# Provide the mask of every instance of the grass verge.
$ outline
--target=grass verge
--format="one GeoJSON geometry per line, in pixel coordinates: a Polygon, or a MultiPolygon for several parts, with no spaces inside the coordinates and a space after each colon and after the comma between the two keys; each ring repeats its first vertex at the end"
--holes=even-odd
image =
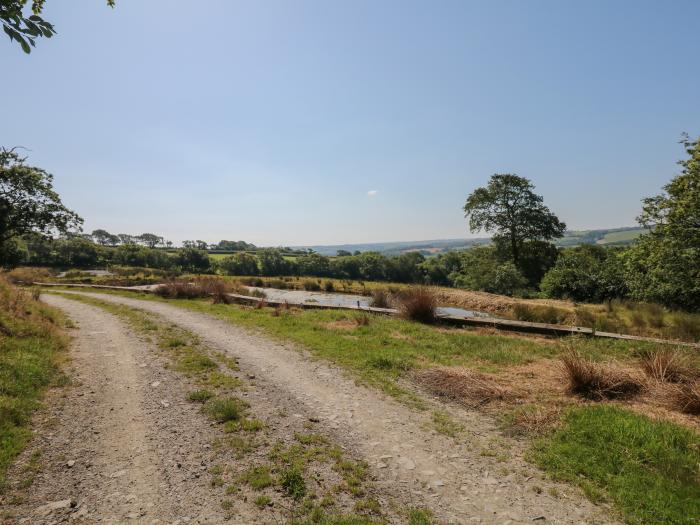
{"type": "Polygon", "coordinates": [[[550,435],[536,442],[531,455],[537,464],[557,478],[579,485],[592,501],[611,501],[628,523],[635,525],[695,525],[700,516],[700,437],[690,430],[668,422],[653,421],[648,418],[614,406],[604,405],[573,408],[565,413],[562,426],[550,435]]]}
{"type": "Polygon", "coordinates": [[[3,278],[0,282],[0,492],[6,487],[6,471],[29,440],[31,432],[28,427],[32,413],[39,407],[42,396],[48,387],[66,382],[60,371],[60,366],[68,341],[61,328],[66,321],[57,311],[41,303],[25,291],[16,289],[3,278]]]}

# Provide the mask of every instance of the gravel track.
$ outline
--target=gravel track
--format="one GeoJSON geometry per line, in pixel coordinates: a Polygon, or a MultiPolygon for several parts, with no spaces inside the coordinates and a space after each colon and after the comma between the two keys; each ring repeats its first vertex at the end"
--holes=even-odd
{"type": "MultiPolygon", "coordinates": [[[[524,523],[593,524],[615,523],[605,510],[590,503],[571,487],[550,482],[524,460],[515,446],[506,457],[494,458],[489,449],[509,446],[490,421],[477,412],[460,411],[459,417],[467,426],[467,435],[456,440],[429,430],[430,415],[415,411],[372,389],[359,385],[343,371],[315,359],[291,345],[278,342],[218,319],[169,304],[98,293],[69,292],[141,309],[156,314],[200,336],[206,344],[236,358],[243,370],[255,375],[261,387],[282,392],[317,418],[340,442],[370,462],[379,488],[398,495],[400,499],[428,504],[441,522],[455,523],[516,524],[524,523]]],[[[64,308],[66,300],[52,297],[48,301],[64,308]]]]}

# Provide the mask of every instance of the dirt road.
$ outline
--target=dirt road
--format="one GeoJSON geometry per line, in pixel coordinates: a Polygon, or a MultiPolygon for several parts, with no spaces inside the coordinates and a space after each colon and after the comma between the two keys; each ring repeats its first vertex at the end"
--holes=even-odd
{"type": "Polygon", "coordinates": [[[23,503],[13,508],[14,517],[4,522],[37,525],[59,523],[141,523],[145,524],[222,523],[221,506],[207,488],[208,480],[199,473],[209,464],[211,434],[209,421],[193,406],[184,401],[183,385],[178,377],[165,369],[147,343],[130,333],[121,321],[100,309],[54,296],[46,296],[46,302],[64,309],[78,325],[68,372],[74,385],[61,390],[66,397],[50,399],[49,408],[38,425],[36,438],[21,458],[15,470],[15,477],[27,476],[33,460],[41,462],[42,468],[30,488],[23,503]]]}
{"type": "MultiPolygon", "coordinates": [[[[293,349],[217,319],[168,304],[97,293],[84,293],[92,297],[153,312],[198,335],[209,345],[235,357],[244,371],[254,374],[262,387],[279,392],[294,400],[334,433],[339,441],[368,460],[381,490],[399,494],[399,498],[428,503],[441,522],[511,524],[526,523],[593,524],[614,523],[603,510],[591,504],[569,487],[550,483],[524,461],[517,449],[508,450],[510,444],[500,436],[494,425],[480,414],[462,411],[461,417],[468,430],[467,435],[456,440],[429,430],[430,415],[414,411],[375,391],[358,385],[343,372],[293,349]]],[[[138,473],[132,473],[134,486],[138,486],[146,472],[154,478],[138,499],[138,505],[119,503],[114,512],[137,512],[154,507],[160,496],[163,510],[188,508],[183,501],[170,503],[167,490],[159,494],[158,487],[164,486],[157,453],[152,452],[138,473]]],[[[114,409],[123,411],[124,422],[131,418],[122,392],[137,388],[132,383],[120,384],[139,372],[138,357],[133,364],[119,364],[127,369],[114,387],[115,400],[102,402],[115,404],[114,409]]],[[[113,332],[108,314],[86,313],[79,344],[87,351],[91,331],[113,332]]],[[[126,437],[127,448],[117,448],[113,461],[123,462],[140,443],[140,436],[148,434],[151,422],[145,421],[126,437]]],[[[47,301],[72,313],[86,309],[62,298],[48,297],[47,301]]],[[[110,351],[101,345],[103,371],[96,367],[95,376],[99,376],[110,363],[110,351]]],[[[115,347],[129,346],[128,336],[114,333],[110,337],[115,347]]],[[[120,478],[107,478],[111,484],[121,484],[120,478]]],[[[153,412],[158,413],[157,399],[153,399],[153,412]]],[[[117,442],[105,436],[105,444],[117,442]]]]}

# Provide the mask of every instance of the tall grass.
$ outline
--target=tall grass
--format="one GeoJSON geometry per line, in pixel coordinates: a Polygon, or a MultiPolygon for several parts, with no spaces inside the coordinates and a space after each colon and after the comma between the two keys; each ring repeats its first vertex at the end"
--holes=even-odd
{"type": "Polygon", "coordinates": [[[571,350],[564,355],[561,359],[563,370],[568,381],[568,392],[593,400],[624,398],[632,397],[642,391],[644,385],[638,378],[620,370],[583,358],[578,352],[571,350]]]}
{"type": "Polygon", "coordinates": [[[437,319],[437,298],[434,292],[430,289],[426,287],[415,287],[404,291],[400,294],[399,301],[399,309],[402,316],[407,319],[427,324],[435,323],[437,319]]]}
{"type": "Polygon", "coordinates": [[[61,381],[63,377],[60,372],[61,353],[67,347],[67,340],[60,328],[61,318],[58,312],[38,302],[29,294],[15,288],[4,278],[0,278],[0,491],[6,482],[5,476],[7,468],[24,447],[31,434],[28,425],[32,412],[39,406],[42,395],[46,388],[61,381]]]}

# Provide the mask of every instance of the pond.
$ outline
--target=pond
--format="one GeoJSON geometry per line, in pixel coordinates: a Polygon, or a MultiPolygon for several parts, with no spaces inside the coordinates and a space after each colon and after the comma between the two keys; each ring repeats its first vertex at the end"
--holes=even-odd
{"type": "MultiPolygon", "coordinates": [[[[317,304],[325,306],[341,306],[366,308],[371,306],[372,298],[365,296],[339,293],[319,292],[300,290],[285,290],[273,288],[252,287],[246,287],[251,291],[259,291],[264,292],[267,298],[274,301],[288,302],[290,304],[317,304]]],[[[462,317],[495,317],[489,313],[446,306],[439,306],[437,310],[438,315],[446,315],[462,317]]]]}

